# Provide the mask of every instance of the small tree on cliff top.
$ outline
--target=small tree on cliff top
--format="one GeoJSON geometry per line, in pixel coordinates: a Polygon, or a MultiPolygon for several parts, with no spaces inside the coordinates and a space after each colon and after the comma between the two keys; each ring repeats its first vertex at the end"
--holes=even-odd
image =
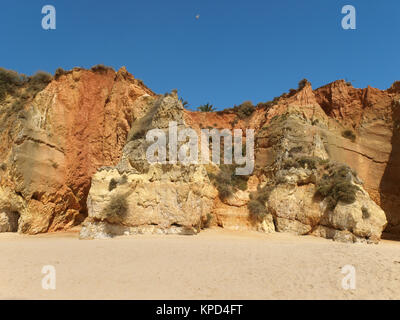
{"type": "Polygon", "coordinates": [[[199,107],[198,108],[199,111],[204,112],[211,112],[215,111],[214,106],[208,103],[204,105],[202,105],[199,107]]]}

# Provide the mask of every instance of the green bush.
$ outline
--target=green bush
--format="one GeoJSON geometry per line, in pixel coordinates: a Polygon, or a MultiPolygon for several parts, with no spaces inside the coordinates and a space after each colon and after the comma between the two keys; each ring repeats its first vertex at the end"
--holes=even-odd
{"type": "Polygon", "coordinates": [[[356,137],[355,133],[351,130],[346,130],[342,132],[342,135],[343,137],[348,139],[352,141],[353,142],[355,142],[356,138],[356,137]]]}

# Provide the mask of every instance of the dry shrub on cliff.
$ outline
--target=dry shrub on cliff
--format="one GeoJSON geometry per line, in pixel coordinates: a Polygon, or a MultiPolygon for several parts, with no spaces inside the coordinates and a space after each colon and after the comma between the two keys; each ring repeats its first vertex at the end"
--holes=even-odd
{"type": "Polygon", "coordinates": [[[308,80],[304,78],[303,80],[302,78],[301,82],[300,80],[298,84],[298,89],[299,91],[303,89],[309,82],[308,80]]]}
{"type": "Polygon", "coordinates": [[[111,191],[117,187],[118,183],[118,181],[116,179],[112,178],[109,183],[109,185],[108,190],[111,191]]]}
{"type": "Polygon", "coordinates": [[[201,224],[201,229],[203,229],[210,228],[214,217],[213,216],[211,213],[206,213],[208,214],[204,217],[202,217],[201,224]]]}
{"type": "Polygon", "coordinates": [[[295,146],[297,147],[292,147],[289,151],[289,155],[291,155],[302,152],[303,150],[303,146],[295,146]]]}
{"type": "Polygon", "coordinates": [[[4,100],[7,94],[11,94],[23,100],[26,100],[30,98],[35,96],[38,92],[44,89],[52,79],[52,76],[48,73],[40,71],[34,74],[33,76],[27,77],[25,75],[17,73],[17,72],[0,68],[0,101],[4,100]],[[23,87],[26,88],[26,92],[20,96],[19,89],[23,87]]]}
{"type": "Polygon", "coordinates": [[[243,119],[247,118],[252,115],[255,110],[255,108],[252,102],[250,101],[245,101],[239,106],[234,107],[233,110],[237,115],[239,119],[243,119]]]}
{"type": "Polygon", "coordinates": [[[300,166],[296,160],[291,158],[290,158],[286,160],[285,160],[282,167],[283,167],[283,169],[289,170],[291,168],[299,168],[300,166]]]}
{"type": "Polygon", "coordinates": [[[14,94],[19,86],[22,86],[24,82],[25,76],[11,70],[7,70],[3,68],[0,68],[0,101],[4,100],[7,94],[14,94]]]}
{"type": "Polygon", "coordinates": [[[266,209],[265,205],[260,202],[256,200],[250,200],[247,205],[247,207],[252,217],[258,219],[262,219],[266,214],[266,209]]]}
{"type": "Polygon", "coordinates": [[[222,164],[219,171],[217,174],[212,173],[208,173],[210,179],[217,189],[221,199],[225,199],[229,197],[238,190],[247,190],[247,182],[249,177],[241,175],[236,175],[236,171],[237,165],[228,165],[222,164]]]}
{"type": "Polygon", "coordinates": [[[351,130],[346,130],[342,132],[342,136],[347,139],[352,140],[350,141],[355,142],[356,138],[356,137],[355,133],[351,130]]]}
{"type": "Polygon", "coordinates": [[[10,111],[14,113],[17,113],[23,110],[25,101],[23,100],[25,99],[18,99],[14,101],[11,106],[11,110],[10,111]]]}
{"type": "Polygon", "coordinates": [[[321,179],[317,182],[317,186],[316,193],[327,199],[329,209],[333,210],[336,206],[339,201],[349,204],[353,203],[356,199],[356,192],[360,190],[358,186],[354,185],[352,182],[353,176],[357,174],[347,166],[342,165],[340,166],[333,166],[329,168],[329,172],[324,174],[321,179]]]}
{"type": "Polygon", "coordinates": [[[91,69],[93,72],[103,74],[108,72],[109,71],[114,71],[115,73],[115,70],[111,67],[106,66],[102,64],[99,64],[94,66],[91,69]]]}
{"type": "Polygon", "coordinates": [[[111,191],[117,187],[118,185],[122,185],[126,183],[127,181],[127,177],[128,176],[124,175],[119,179],[112,178],[109,183],[109,188],[108,186],[109,191],[111,191]]]}
{"type": "Polygon", "coordinates": [[[103,212],[105,216],[109,219],[114,220],[118,220],[125,217],[128,211],[129,207],[125,194],[115,194],[117,195],[113,195],[108,205],[104,208],[103,212]]]}
{"type": "Polygon", "coordinates": [[[316,169],[321,159],[317,157],[309,157],[305,156],[297,159],[298,164],[303,168],[314,169],[316,169]]]}
{"type": "Polygon", "coordinates": [[[64,69],[60,67],[61,68],[57,68],[56,72],[55,70],[54,78],[57,80],[63,75],[67,74],[68,72],[64,70],[64,69]]]}
{"type": "Polygon", "coordinates": [[[261,188],[259,187],[257,191],[250,194],[250,200],[247,205],[247,207],[250,213],[250,216],[253,220],[258,221],[262,220],[267,214],[268,212],[266,205],[266,204],[269,199],[271,193],[274,188],[274,184],[272,181],[271,184],[265,186],[261,188]]]}
{"type": "Polygon", "coordinates": [[[52,79],[52,75],[46,72],[40,71],[28,78],[27,85],[28,85],[27,90],[29,94],[33,97],[39,92],[43,90],[51,81],[52,79]]]}
{"type": "MultiPolygon", "coordinates": [[[[313,157],[304,156],[293,159],[294,158],[288,158],[283,164],[283,168],[287,170],[288,170],[293,167],[294,168],[315,169],[316,169],[319,164],[323,163],[323,160],[317,157],[313,157]]],[[[296,152],[291,152],[294,153],[296,152]]]]}

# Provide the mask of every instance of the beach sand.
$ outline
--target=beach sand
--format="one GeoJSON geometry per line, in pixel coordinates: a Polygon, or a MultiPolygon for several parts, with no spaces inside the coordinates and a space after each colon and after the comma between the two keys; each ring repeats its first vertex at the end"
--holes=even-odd
{"type": "Polygon", "coordinates": [[[265,234],[252,232],[229,231],[221,229],[208,229],[195,236],[161,235],[144,235],[119,237],[108,240],[79,240],[77,232],[64,232],[31,236],[9,233],[0,234],[0,299],[400,299],[400,242],[384,240],[378,245],[336,243],[330,240],[308,236],[301,237],[283,233],[265,234]],[[356,288],[352,290],[343,290],[341,268],[346,265],[354,265],[356,273],[356,288]],[[42,268],[46,265],[53,265],[56,271],[56,290],[46,290],[42,288],[42,268]]]}

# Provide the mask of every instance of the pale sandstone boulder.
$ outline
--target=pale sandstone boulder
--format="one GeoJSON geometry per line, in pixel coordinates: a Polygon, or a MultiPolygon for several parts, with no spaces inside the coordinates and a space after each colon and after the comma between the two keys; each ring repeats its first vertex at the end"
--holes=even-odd
{"type": "Polygon", "coordinates": [[[24,212],[24,207],[22,199],[8,190],[4,189],[0,187],[0,232],[16,232],[18,229],[18,222],[20,218],[20,212],[24,212]]]}
{"type": "Polygon", "coordinates": [[[295,187],[288,185],[281,185],[272,191],[268,203],[268,208],[274,217],[277,231],[294,233],[302,235],[307,234],[311,234],[341,241],[349,241],[353,242],[360,241],[364,239],[370,242],[378,242],[383,231],[387,223],[385,213],[371,200],[366,192],[359,186],[360,190],[357,193],[355,202],[350,204],[339,202],[336,206],[333,211],[328,209],[325,201],[320,201],[315,196],[315,186],[311,184],[305,186],[295,187]]]}
{"type": "Polygon", "coordinates": [[[268,199],[265,204],[266,209],[273,217],[277,232],[288,232],[302,235],[311,234],[341,241],[361,241],[378,242],[387,223],[385,213],[370,197],[363,187],[363,183],[354,170],[330,159],[332,133],[323,128],[310,128],[309,122],[297,111],[277,117],[268,128],[259,135],[262,144],[269,145],[263,141],[265,135],[268,139],[272,139],[273,147],[270,160],[264,164],[263,172],[270,177],[263,182],[264,190],[268,199]],[[328,193],[326,199],[319,194],[318,187],[320,183],[329,186],[345,183],[343,189],[351,193],[354,188],[354,201],[339,201],[332,206],[332,196],[336,196],[333,188],[328,193]],[[274,138],[280,134],[280,139],[274,138]],[[282,128],[291,128],[283,131],[282,128]]]}
{"type": "Polygon", "coordinates": [[[268,208],[270,213],[274,216],[276,224],[277,231],[282,232],[289,232],[299,234],[308,234],[311,230],[313,225],[321,218],[322,214],[319,204],[313,200],[315,192],[313,185],[312,184],[296,187],[292,185],[279,185],[272,191],[268,201],[268,208]]]}
{"type": "Polygon", "coordinates": [[[88,218],[81,233],[81,238],[95,238],[102,237],[108,232],[112,235],[120,234],[117,226],[124,227],[124,233],[139,233],[144,232],[167,233],[195,233],[199,231],[203,220],[211,213],[213,201],[216,195],[214,188],[211,184],[204,166],[200,165],[168,164],[150,164],[146,158],[146,150],[149,144],[145,139],[146,131],[155,128],[167,131],[170,121],[175,121],[180,129],[186,128],[183,118],[183,107],[175,94],[162,97],[155,101],[148,115],[134,123],[128,144],[125,146],[120,164],[113,168],[103,168],[94,175],[88,198],[88,218]],[[114,227],[104,227],[109,225],[114,227]]]}

